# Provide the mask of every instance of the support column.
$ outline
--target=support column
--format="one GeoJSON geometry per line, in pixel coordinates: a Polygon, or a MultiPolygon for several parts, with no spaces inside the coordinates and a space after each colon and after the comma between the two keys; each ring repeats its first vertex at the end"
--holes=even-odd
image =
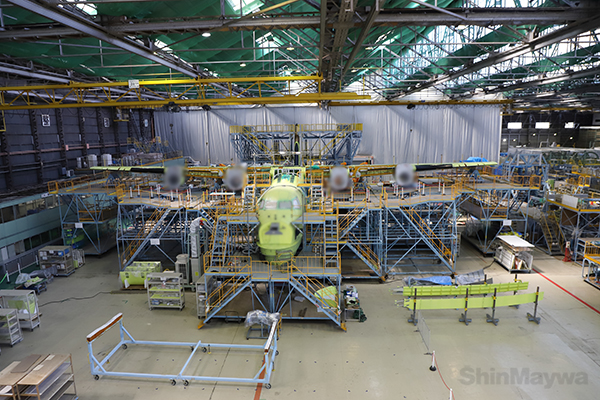
{"type": "Polygon", "coordinates": [[[88,155],[88,144],[86,139],[83,112],[81,108],[77,108],[77,114],[79,129],[80,139],[82,147],[82,156],[85,156],[84,157],[88,155]]]}
{"type": "Polygon", "coordinates": [[[68,168],[67,152],[65,139],[64,132],[64,125],[62,115],[62,109],[59,108],[55,109],[55,114],[57,126],[59,142],[61,160],[61,164],[64,168],[68,168]]]}
{"type": "Polygon", "coordinates": [[[6,185],[8,190],[12,190],[14,188],[14,184],[12,178],[12,161],[9,153],[8,138],[5,128],[4,130],[0,130],[0,153],[4,155],[5,163],[7,167],[7,172],[3,174],[5,178],[6,185]]]}
{"type": "Polygon", "coordinates": [[[113,135],[115,144],[116,154],[118,158],[121,158],[122,154],[121,150],[121,146],[119,134],[118,125],[115,120],[116,120],[116,109],[114,108],[111,110],[112,120],[113,135]]]}
{"type": "Polygon", "coordinates": [[[106,149],[104,135],[104,125],[103,116],[100,108],[96,108],[97,129],[99,138],[99,142],[101,150],[101,154],[105,154],[106,153],[106,149]]]}
{"type": "Polygon", "coordinates": [[[37,127],[36,113],[35,110],[29,110],[30,127],[33,140],[34,151],[35,151],[34,155],[36,164],[38,164],[37,175],[37,179],[39,184],[43,183],[43,163],[41,157],[39,138],[37,127]]]}

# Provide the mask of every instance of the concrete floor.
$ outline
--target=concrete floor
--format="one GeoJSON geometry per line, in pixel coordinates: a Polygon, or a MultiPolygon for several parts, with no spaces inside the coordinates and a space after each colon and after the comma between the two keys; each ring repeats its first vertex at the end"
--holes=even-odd
{"type": "MultiPolygon", "coordinates": [[[[124,314],[125,327],[138,339],[232,343],[246,343],[244,324],[215,321],[198,330],[194,296],[187,293],[187,307],[182,311],[148,309],[146,294],[101,294],[90,300],[69,301],[44,305],[41,329],[24,332],[25,340],[12,348],[3,346],[0,358],[0,368],[31,353],[72,353],[79,397],[86,400],[103,399],[264,399],[285,398],[296,399],[367,398],[398,399],[448,399],[448,392],[437,372],[428,371],[431,360],[420,336],[406,320],[410,312],[393,304],[402,298],[389,291],[402,283],[398,280],[382,284],[374,282],[356,283],[367,319],[366,323],[350,322],[346,333],[327,322],[284,322],[271,389],[257,393],[255,385],[200,383],[172,386],[166,381],[105,378],[95,381],[90,374],[85,336],[119,312],[124,314]]],[[[531,305],[497,310],[500,322],[497,327],[485,322],[486,309],[468,311],[474,321],[468,326],[458,322],[460,310],[424,311],[423,315],[431,332],[431,346],[436,352],[441,373],[457,399],[598,399],[600,383],[600,315],[537,274],[521,276],[530,282],[530,292],[539,285],[546,295],[538,310],[543,322],[539,326],[527,321],[526,313],[533,310],[531,305]],[[499,374],[510,372],[531,380],[507,382],[499,374]],[[552,374],[563,374],[576,380],[571,383],[552,380],[552,374]]],[[[57,278],[39,298],[40,304],[72,297],[86,297],[101,291],[109,292],[118,288],[116,253],[99,258],[88,257],[86,265],[68,278],[57,278]]],[[[131,347],[113,357],[109,367],[129,371],[178,371],[190,350],[151,350],[131,347]]],[[[579,267],[536,252],[535,265],[539,271],[595,308],[600,309],[600,291],[581,281],[579,267]]],[[[212,351],[211,355],[201,354],[192,370],[198,373],[253,376],[261,361],[256,355],[212,351]]],[[[458,272],[472,271],[490,265],[491,259],[485,259],[468,244],[464,244],[458,263],[458,272]]],[[[118,341],[116,331],[97,341],[96,353],[102,355],[118,341]]],[[[495,263],[486,271],[497,282],[509,282],[513,277],[495,263]]]]}

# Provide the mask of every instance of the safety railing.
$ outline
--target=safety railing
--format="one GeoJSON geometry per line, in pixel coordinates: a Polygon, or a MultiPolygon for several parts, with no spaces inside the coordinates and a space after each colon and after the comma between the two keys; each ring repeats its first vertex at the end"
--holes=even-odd
{"type": "Polygon", "coordinates": [[[364,200],[357,204],[355,208],[354,208],[346,214],[340,216],[338,224],[339,230],[342,233],[352,226],[356,221],[362,217],[363,211],[369,206],[365,198],[364,200]]]}
{"type": "Polygon", "coordinates": [[[365,244],[360,240],[352,233],[350,232],[348,236],[349,242],[371,265],[377,269],[380,269],[379,257],[377,255],[371,248],[371,247],[365,244]]]}
{"type": "Polygon", "coordinates": [[[412,209],[407,209],[407,214],[416,225],[420,227],[423,232],[426,233],[428,239],[434,246],[442,256],[449,264],[454,265],[454,258],[452,252],[437,236],[437,235],[430,227],[421,217],[418,212],[412,209]]]}
{"type": "Polygon", "coordinates": [[[207,294],[206,305],[206,310],[208,315],[213,310],[218,308],[226,302],[230,296],[234,295],[238,290],[241,287],[251,280],[252,274],[252,268],[250,264],[245,266],[241,267],[228,279],[223,282],[207,294]]]}
{"type": "Polygon", "coordinates": [[[95,208],[89,205],[87,209],[80,209],[78,213],[78,220],[81,222],[106,221],[106,220],[114,218],[117,216],[117,207],[107,207],[95,208]]]}
{"type": "Polygon", "coordinates": [[[600,245],[596,244],[592,242],[586,242],[584,248],[584,252],[583,256],[593,256],[595,257],[600,256],[600,245]]]}
{"type": "Polygon", "coordinates": [[[56,195],[60,191],[66,192],[76,190],[86,192],[91,192],[92,190],[109,191],[114,190],[118,183],[107,181],[110,174],[108,171],[104,171],[91,175],[87,175],[66,180],[51,181],[47,183],[48,192],[56,195]]]}
{"type": "Polygon", "coordinates": [[[316,293],[320,291],[323,293],[326,287],[318,280],[305,274],[294,265],[294,263],[290,263],[290,266],[288,270],[288,279],[293,282],[303,290],[314,298],[319,307],[339,313],[339,292],[334,301],[333,299],[335,305],[328,304],[323,295],[322,297],[316,293]]]}
{"type": "MultiPolygon", "coordinates": [[[[203,257],[204,273],[218,274],[225,275],[238,274],[242,270],[251,266],[253,261],[250,256],[227,256],[223,258],[216,258],[207,252],[203,257]]],[[[249,271],[252,271],[251,267],[249,271]]]]}

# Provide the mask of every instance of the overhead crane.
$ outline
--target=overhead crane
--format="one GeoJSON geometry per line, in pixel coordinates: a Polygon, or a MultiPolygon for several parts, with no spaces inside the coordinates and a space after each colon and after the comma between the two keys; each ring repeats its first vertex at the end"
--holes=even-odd
{"type": "Polygon", "coordinates": [[[370,100],[370,96],[349,92],[324,92],[321,88],[323,77],[318,75],[309,76],[293,76],[221,78],[158,79],[152,80],[133,80],[118,82],[100,82],[96,83],[70,82],[66,84],[56,84],[0,87],[0,110],[97,107],[154,108],[166,106],[219,106],[228,105],[317,103],[328,101],[370,100]]]}

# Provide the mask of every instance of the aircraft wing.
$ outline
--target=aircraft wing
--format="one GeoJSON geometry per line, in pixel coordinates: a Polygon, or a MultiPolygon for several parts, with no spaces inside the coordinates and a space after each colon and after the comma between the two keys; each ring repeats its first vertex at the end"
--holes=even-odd
{"type": "Polygon", "coordinates": [[[106,171],[117,172],[124,172],[141,173],[164,174],[166,168],[161,166],[145,166],[147,167],[141,166],[100,166],[96,167],[92,167],[89,169],[94,170],[106,171]]]}
{"type": "MultiPolygon", "coordinates": [[[[408,166],[412,166],[413,171],[417,172],[422,171],[438,170],[458,168],[473,168],[485,166],[494,166],[498,164],[495,162],[454,162],[452,163],[431,163],[403,164],[408,166]]],[[[374,165],[362,164],[343,167],[349,171],[351,176],[357,176],[357,172],[361,176],[371,176],[394,175],[396,171],[397,165],[374,165]]],[[[329,165],[308,167],[306,171],[307,175],[314,174],[323,174],[325,177],[329,176],[329,171],[336,167],[329,165]]]]}
{"type": "MultiPolygon", "coordinates": [[[[98,167],[92,167],[91,170],[97,170],[118,172],[131,173],[165,174],[167,174],[167,170],[179,168],[176,166],[171,167],[155,166],[100,166],[98,167]]],[[[225,166],[209,167],[207,166],[195,166],[193,167],[181,168],[183,175],[195,177],[216,178],[223,178],[224,172],[229,167],[225,166]]]]}
{"type": "Polygon", "coordinates": [[[498,164],[495,162],[456,162],[454,163],[442,163],[420,164],[412,164],[416,172],[421,171],[436,170],[458,168],[473,168],[485,166],[494,166],[498,164]]]}

